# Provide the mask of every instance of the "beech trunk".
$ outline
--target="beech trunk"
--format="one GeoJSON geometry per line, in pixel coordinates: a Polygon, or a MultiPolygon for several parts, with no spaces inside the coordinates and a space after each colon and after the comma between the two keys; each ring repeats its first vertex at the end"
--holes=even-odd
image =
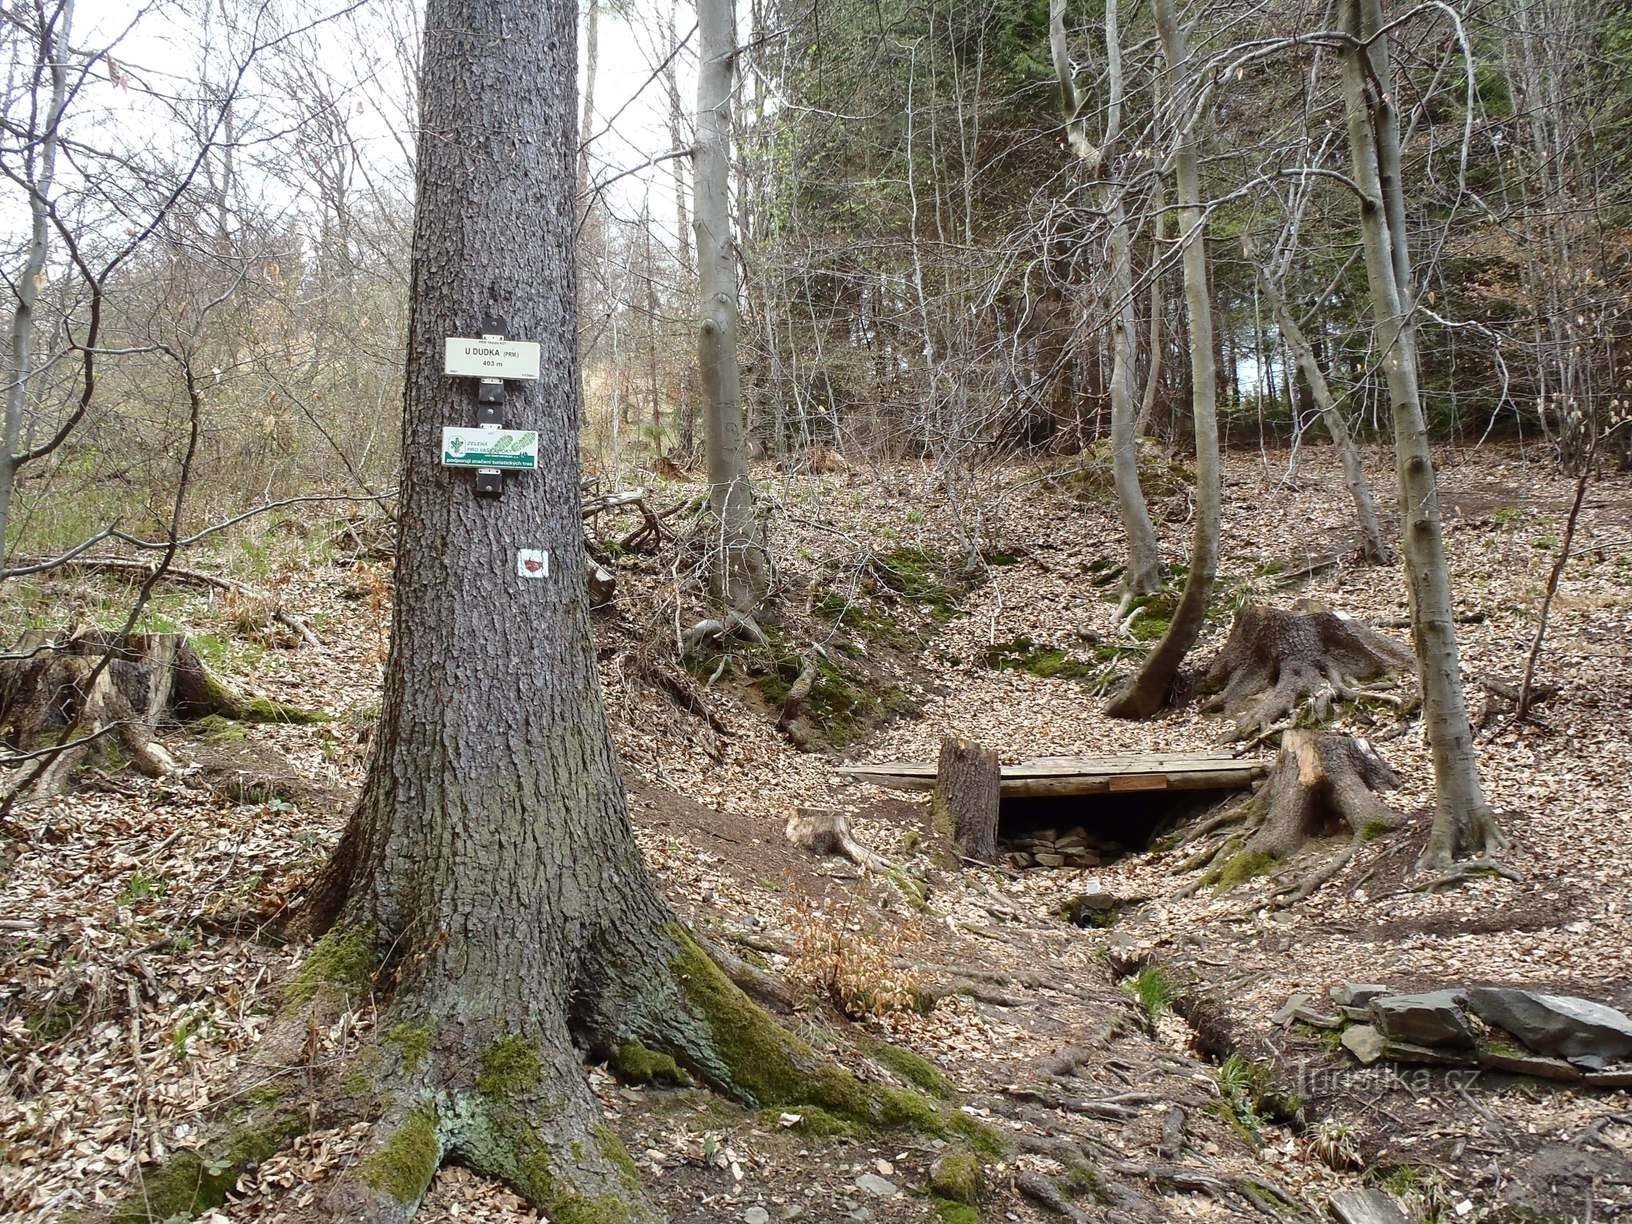
{"type": "Polygon", "coordinates": [[[1402,548],[1410,598],[1413,639],[1422,679],[1425,727],[1434,765],[1436,807],[1433,828],[1421,865],[1441,871],[1462,854],[1491,855],[1503,845],[1499,829],[1483,795],[1463,689],[1436,479],[1419,389],[1416,331],[1412,316],[1411,274],[1400,172],[1399,122],[1380,0],[1343,0],[1344,29],[1357,42],[1343,51],[1343,71],[1354,177],[1364,198],[1361,210],[1363,249],[1380,351],[1390,396],[1401,504],[1402,548]]]}
{"type": "Polygon", "coordinates": [[[729,204],[729,144],[737,46],[732,0],[698,0],[698,27],[700,36],[694,175],[694,214],[701,314],[698,329],[699,374],[706,406],[705,435],[712,521],[709,548],[716,592],[730,607],[748,613],[763,599],[768,582],[766,553],[754,509],[738,354],[739,311],[737,267],[729,204]]]}
{"type": "Polygon", "coordinates": [[[1187,124],[1178,133],[1175,176],[1189,341],[1193,423],[1196,453],[1197,489],[1196,520],[1187,579],[1169,626],[1138,672],[1105,708],[1108,716],[1130,718],[1147,718],[1166,705],[1179,666],[1201,633],[1216,575],[1221,514],[1221,486],[1216,411],[1216,372],[1212,315],[1200,190],[1198,149],[1188,104],[1186,36],[1166,0],[1156,0],[1155,15],[1166,61],[1176,79],[1170,110],[1176,122],[1187,124]]]}

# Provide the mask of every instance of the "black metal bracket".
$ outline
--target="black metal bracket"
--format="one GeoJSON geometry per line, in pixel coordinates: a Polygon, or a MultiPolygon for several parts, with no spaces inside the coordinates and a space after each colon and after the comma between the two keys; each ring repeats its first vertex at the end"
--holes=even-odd
{"type": "MultiPolygon", "coordinates": [[[[503,428],[506,424],[506,388],[502,379],[480,379],[477,388],[477,425],[503,428]]],[[[478,497],[502,497],[504,478],[501,469],[477,468],[475,482],[475,492],[478,497]]],[[[490,317],[483,325],[482,339],[500,341],[507,339],[507,326],[501,321],[490,317]]]]}

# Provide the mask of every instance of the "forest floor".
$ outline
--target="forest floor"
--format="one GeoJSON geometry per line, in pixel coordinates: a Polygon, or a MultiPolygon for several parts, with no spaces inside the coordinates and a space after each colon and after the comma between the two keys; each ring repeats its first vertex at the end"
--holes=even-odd
{"type": "MultiPolygon", "coordinates": [[[[948,1079],[956,1104],[1010,1138],[1014,1151],[987,1169],[981,1220],[1053,1219],[1021,1191],[1033,1174],[1059,1181],[1079,1219],[1326,1218],[1332,1192],[1383,1184],[1419,1219],[1612,1219],[1632,1209],[1632,1095],[1518,1078],[1359,1067],[1324,1033],[1270,1022],[1287,997],[1354,980],[1408,989],[1490,983],[1543,985],[1627,1008],[1632,988],[1632,478],[1610,475],[1591,486],[1538,671],[1558,692],[1522,727],[1495,707],[1476,744],[1486,788],[1512,843],[1505,860],[1522,878],[1484,877],[1440,894],[1411,891],[1405,873],[1426,835],[1432,774],[1418,722],[1393,735],[1389,716],[1343,708],[1337,724],[1373,738],[1405,783],[1388,801],[1408,819],[1400,831],[1367,844],[1336,880],[1286,912],[1261,906],[1261,880],[1184,897],[1175,853],[1134,852],[1089,870],[945,869],[922,801],[844,780],[835,760],[932,759],[943,733],[974,737],[1011,761],[1042,754],[1220,750],[1224,725],[1191,702],[1146,723],[1105,720],[1099,691],[1145,644],[1117,621],[1113,587],[1098,584],[1119,549],[1107,474],[1090,461],[1072,476],[1017,465],[980,472],[955,507],[934,475],[916,467],[765,478],[786,612],[765,658],[748,649],[689,678],[718,725],[680,707],[652,682],[651,625],[672,624],[670,557],[621,557],[618,606],[598,619],[604,686],[641,843],[681,916],[805,985],[808,1003],[793,1022],[854,1066],[882,1075],[879,1038],[918,1052],[948,1079]],[[800,751],[774,723],[787,660],[821,645],[843,663],[806,716],[833,751],[800,751]],[[881,876],[792,847],[783,824],[803,806],[847,810],[858,838],[901,869],[881,876]],[[1083,930],[1060,912],[1091,877],[1123,901],[1114,927],[1083,930]],[[1098,1183],[1066,1177],[1061,1136],[1089,1155],[1098,1183]],[[1295,1119],[1273,1107],[1290,1094],[1302,1099],[1295,1119]],[[963,570],[973,542],[985,561],[976,575],[963,570]]],[[[363,766],[389,621],[389,569],[316,522],[269,529],[189,563],[245,577],[311,620],[324,645],[290,648],[245,607],[166,587],[153,614],[189,629],[224,675],[334,716],[317,726],[179,727],[166,741],[194,769],[158,782],[107,769],[21,817],[31,835],[0,890],[0,1218],[51,1219],[105,1202],[143,1166],[190,1141],[257,1043],[277,984],[305,951],[257,938],[333,845],[363,766]],[[236,772],[267,782],[247,789],[221,782],[236,772]]],[[[923,1190],[941,1145],[911,1133],[817,1139],[797,1116],[765,1119],[693,1090],[630,1089],[595,1067],[591,1078],[657,1203],[677,1222],[939,1219],[923,1190]]],[[[1473,679],[1520,674],[1573,486],[1538,457],[1491,446],[1440,456],[1465,671],[1473,679]]],[[[1234,605],[1309,595],[1376,625],[1404,623],[1402,575],[1341,561],[1293,584],[1288,575],[1353,545],[1337,467],[1323,451],[1228,456],[1222,577],[1198,662],[1222,642],[1234,605]]],[[[309,1203],[356,1148],[355,1133],[313,1134],[248,1176],[216,1219],[276,1219],[309,1203]]],[[[80,580],[14,586],[0,623],[94,623],[125,604],[128,586],[80,580]]],[[[437,1176],[421,1220],[535,1220],[504,1190],[450,1167],[437,1176]]],[[[1166,561],[1183,564],[1192,506],[1181,481],[1151,489],[1166,561]]],[[[314,1062],[335,1059],[374,1022],[366,1007],[310,1042],[314,1062]]],[[[1393,503],[1393,472],[1373,463],[1380,501],[1393,503]]],[[[1488,698],[1469,684],[1476,719],[1488,698]]]]}

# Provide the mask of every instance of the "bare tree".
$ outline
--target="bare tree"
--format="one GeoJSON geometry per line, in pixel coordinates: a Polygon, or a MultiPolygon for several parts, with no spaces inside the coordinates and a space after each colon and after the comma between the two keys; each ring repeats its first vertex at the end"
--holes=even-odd
{"type": "Polygon", "coordinates": [[[1146,658],[1139,671],[1106,706],[1107,715],[1136,719],[1150,716],[1165,705],[1180,664],[1202,632],[1216,575],[1221,514],[1221,477],[1216,414],[1216,377],[1212,313],[1195,127],[1199,121],[1184,30],[1173,14],[1170,0],[1155,0],[1154,13],[1166,63],[1173,80],[1169,105],[1176,126],[1173,158],[1189,339],[1197,482],[1196,522],[1185,585],[1167,631],[1146,658]]]}
{"type": "Polygon", "coordinates": [[[763,599],[769,581],[768,564],[748,469],[748,441],[743,413],[741,372],[737,352],[739,324],[737,266],[729,197],[731,109],[737,50],[732,0],[701,0],[698,6],[700,43],[694,172],[694,213],[701,313],[698,330],[698,366],[706,407],[706,447],[710,487],[712,579],[717,595],[737,612],[749,612],[763,599]]]}
{"type": "Polygon", "coordinates": [[[1413,315],[1411,259],[1407,239],[1400,153],[1399,118],[1381,0],[1342,0],[1343,24],[1349,38],[1342,51],[1344,87],[1354,178],[1360,192],[1363,249],[1379,348],[1391,402],[1401,505],[1404,563],[1409,591],[1413,639],[1422,679],[1425,727],[1434,765],[1436,806],[1432,832],[1420,861],[1425,870],[1448,871],[1454,859],[1469,854],[1491,857],[1503,847],[1501,832],[1483,794],[1464,695],[1435,474],[1418,385],[1417,333],[1413,315]]]}
{"type": "Polygon", "coordinates": [[[1114,485],[1126,540],[1127,562],[1123,578],[1124,606],[1134,597],[1157,591],[1161,582],[1159,550],[1154,529],[1139,482],[1134,385],[1138,331],[1134,296],[1131,235],[1124,202],[1126,185],[1114,178],[1114,166],[1123,153],[1118,144],[1122,134],[1124,91],[1117,1],[1106,0],[1104,33],[1107,58],[1106,122],[1097,148],[1089,139],[1082,113],[1085,103],[1078,93],[1065,30],[1066,0],[1050,0],[1050,47],[1060,92],[1069,145],[1085,169],[1107,175],[1099,194],[1108,229],[1109,273],[1107,292],[1112,305],[1111,438],[1114,485]]]}
{"type": "Polygon", "coordinates": [[[24,125],[22,165],[14,177],[27,192],[30,224],[24,264],[13,283],[14,304],[3,425],[0,434],[0,566],[5,562],[12,499],[18,467],[36,456],[22,454],[23,424],[34,366],[35,307],[46,278],[56,164],[69,88],[68,56],[73,14],[73,0],[61,0],[57,5],[38,9],[37,54],[34,71],[36,93],[45,92],[49,102],[35,124],[24,125]],[[50,81],[49,90],[41,92],[42,77],[50,81]]]}
{"type": "MultiPolygon", "coordinates": [[[[1361,532],[1361,552],[1366,561],[1376,564],[1392,563],[1397,558],[1385,538],[1372,489],[1365,473],[1363,461],[1310,342],[1288,308],[1280,286],[1262,264],[1254,262],[1261,292],[1269,305],[1281,337],[1305,378],[1321,419],[1329,434],[1343,466],[1345,484],[1355,505],[1356,520],[1361,532]]],[[[1254,260],[1254,252],[1249,241],[1245,252],[1249,261],[1254,260]]]]}

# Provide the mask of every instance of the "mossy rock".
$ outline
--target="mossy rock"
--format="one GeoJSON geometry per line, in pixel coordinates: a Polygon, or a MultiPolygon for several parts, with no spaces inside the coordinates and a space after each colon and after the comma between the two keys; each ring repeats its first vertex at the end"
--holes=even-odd
{"type": "Polygon", "coordinates": [[[937,1224],[982,1224],[982,1218],[977,1207],[959,1201],[937,1197],[932,1199],[931,1206],[934,1213],[933,1217],[937,1224]]]}
{"type": "Polygon", "coordinates": [[[935,1161],[929,1172],[929,1188],[934,1197],[974,1206],[978,1201],[981,1187],[982,1173],[979,1161],[973,1153],[964,1148],[954,1148],[935,1161]]]}

